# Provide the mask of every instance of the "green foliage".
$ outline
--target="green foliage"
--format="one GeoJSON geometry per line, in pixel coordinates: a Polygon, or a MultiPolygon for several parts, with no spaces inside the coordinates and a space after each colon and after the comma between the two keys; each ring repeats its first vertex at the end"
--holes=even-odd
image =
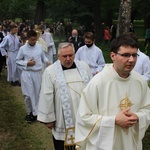
{"type": "Polygon", "coordinates": [[[46,18],[45,20],[45,24],[46,23],[50,24],[54,22],[53,21],[51,18],[46,18]]]}
{"type": "Polygon", "coordinates": [[[1,9],[0,18],[3,19],[10,19],[19,18],[32,19],[34,15],[35,9],[35,1],[37,0],[26,0],[22,1],[18,0],[1,0],[0,3],[0,11],[1,9]]]}
{"type": "Polygon", "coordinates": [[[22,19],[20,18],[15,18],[15,22],[18,23],[22,22],[22,19]]]}

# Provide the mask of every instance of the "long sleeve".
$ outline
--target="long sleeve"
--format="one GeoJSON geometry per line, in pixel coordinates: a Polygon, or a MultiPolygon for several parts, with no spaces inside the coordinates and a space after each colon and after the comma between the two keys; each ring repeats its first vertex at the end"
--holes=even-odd
{"type": "Polygon", "coordinates": [[[148,86],[146,87],[148,88],[143,88],[145,94],[144,94],[143,98],[143,102],[140,108],[136,113],[139,118],[139,140],[141,140],[144,136],[145,132],[147,129],[150,123],[150,110],[149,112],[150,105],[149,100],[150,96],[149,92],[150,94],[150,90],[148,86]]]}
{"type": "Polygon", "coordinates": [[[55,121],[54,103],[54,90],[52,82],[48,72],[48,68],[47,70],[46,68],[43,74],[42,80],[41,89],[39,100],[38,114],[38,118],[37,119],[42,122],[45,122],[46,123],[55,121]]]}
{"type": "Polygon", "coordinates": [[[105,61],[103,55],[101,50],[97,59],[98,68],[97,69],[98,72],[102,71],[102,69],[103,69],[105,65],[105,61]]]}
{"type": "Polygon", "coordinates": [[[75,138],[77,145],[81,146],[81,149],[83,149],[82,147],[84,144],[84,140],[85,142],[87,138],[95,147],[101,148],[99,149],[111,150],[113,146],[113,142],[115,126],[115,116],[109,116],[101,115],[99,112],[99,108],[95,105],[97,105],[97,101],[94,101],[98,99],[96,92],[96,89],[92,86],[91,85],[82,93],[81,97],[80,106],[79,104],[78,112],[76,118],[76,140],[75,138]],[[91,92],[92,90],[92,96],[91,94],[90,90],[91,92]],[[92,97],[92,100],[89,99],[92,97]],[[108,143],[109,140],[109,145],[107,145],[108,143]]]}
{"type": "Polygon", "coordinates": [[[23,52],[23,50],[21,47],[16,58],[16,64],[20,66],[22,69],[27,70],[27,66],[28,60],[25,60],[23,52]]]}
{"type": "Polygon", "coordinates": [[[7,50],[9,49],[8,41],[8,38],[6,37],[4,37],[2,42],[0,44],[0,48],[4,48],[2,49],[7,50]]]}

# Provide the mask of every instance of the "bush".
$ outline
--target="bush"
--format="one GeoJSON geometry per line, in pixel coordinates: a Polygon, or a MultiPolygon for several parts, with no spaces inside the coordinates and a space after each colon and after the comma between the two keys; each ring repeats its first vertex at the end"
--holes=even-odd
{"type": "Polygon", "coordinates": [[[22,18],[15,18],[15,22],[18,23],[22,22],[22,18]]]}
{"type": "Polygon", "coordinates": [[[53,22],[54,21],[50,18],[46,18],[44,22],[48,24],[52,24],[53,22]]]}

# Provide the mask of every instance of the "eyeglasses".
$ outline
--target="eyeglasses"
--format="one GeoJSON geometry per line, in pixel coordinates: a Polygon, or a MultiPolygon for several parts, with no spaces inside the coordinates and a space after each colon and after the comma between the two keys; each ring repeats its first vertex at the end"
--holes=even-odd
{"type": "Polygon", "coordinates": [[[128,53],[125,53],[121,54],[116,52],[116,54],[120,55],[121,56],[126,58],[130,58],[132,56],[134,58],[136,58],[140,55],[136,53],[132,54],[128,53]]]}

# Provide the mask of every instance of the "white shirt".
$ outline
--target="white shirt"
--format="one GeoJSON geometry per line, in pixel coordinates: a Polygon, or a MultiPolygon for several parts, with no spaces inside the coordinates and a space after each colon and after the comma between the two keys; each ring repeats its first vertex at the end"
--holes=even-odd
{"type": "Polygon", "coordinates": [[[76,53],[75,57],[78,61],[79,60],[83,61],[87,63],[91,69],[92,75],[94,76],[96,72],[100,72],[103,68],[105,66],[105,62],[101,49],[99,49],[94,43],[93,46],[89,48],[85,45],[79,48],[77,52],[76,53]]]}
{"type": "Polygon", "coordinates": [[[135,72],[136,71],[143,76],[143,78],[147,80],[148,81],[150,81],[150,61],[149,57],[139,50],[138,51],[139,56],[138,56],[136,64],[134,68],[135,72]]]}

